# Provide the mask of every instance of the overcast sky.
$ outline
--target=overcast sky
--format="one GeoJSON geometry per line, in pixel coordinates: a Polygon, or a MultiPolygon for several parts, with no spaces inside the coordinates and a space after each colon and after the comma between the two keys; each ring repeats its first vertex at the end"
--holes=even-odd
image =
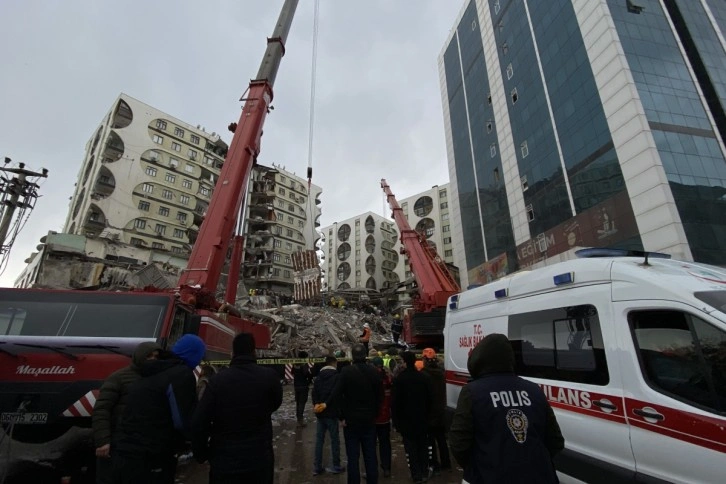
{"type": "MultiPolygon", "coordinates": [[[[14,245],[7,268],[0,277],[0,286],[11,286],[28,257],[48,230],[61,231],[87,142],[121,91],[184,121],[222,134],[229,143],[228,123],[238,119],[240,106],[238,99],[257,70],[283,0],[126,0],[120,3],[107,0],[0,0],[0,154],[25,163],[27,168],[51,170],[30,219],[14,245]]],[[[448,180],[437,58],[464,0],[320,0],[313,183],[322,187],[322,226],[371,210],[382,215],[384,199],[378,182],[385,177],[398,197],[404,198],[448,180]]],[[[275,87],[274,112],[267,118],[259,162],[266,165],[278,163],[304,177],[307,167],[313,12],[314,0],[300,0],[275,87]]]]}

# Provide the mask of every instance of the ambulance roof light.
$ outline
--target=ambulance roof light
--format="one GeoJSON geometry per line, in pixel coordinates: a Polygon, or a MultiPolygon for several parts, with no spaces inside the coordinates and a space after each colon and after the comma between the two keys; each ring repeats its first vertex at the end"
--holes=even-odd
{"type": "Polygon", "coordinates": [[[507,297],[508,293],[507,288],[501,288],[503,289],[496,290],[494,294],[495,298],[500,298],[507,297]]]}
{"type": "Polygon", "coordinates": [[[556,286],[566,284],[573,283],[574,281],[574,272],[567,272],[569,273],[565,273],[554,276],[554,283],[556,286]]]}
{"type": "Polygon", "coordinates": [[[449,305],[449,309],[451,310],[455,310],[459,307],[458,306],[459,295],[457,294],[450,296],[449,305]]]}
{"type": "Polygon", "coordinates": [[[637,257],[654,258],[670,259],[672,255],[656,252],[650,252],[638,250],[611,248],[599,248],[591,248],[576,250],[575,255],[579,258],[615,257],[637,257]]]}

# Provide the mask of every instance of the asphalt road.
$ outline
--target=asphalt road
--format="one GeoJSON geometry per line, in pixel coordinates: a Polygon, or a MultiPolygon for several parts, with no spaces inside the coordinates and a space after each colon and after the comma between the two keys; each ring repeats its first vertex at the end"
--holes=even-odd
{"type": "MultiPolygon", "coordinates": [[[[346,484],[346,474],[333,475],[329,474],[312,476],[316,427],[310,400],[306,411],[308,426],[301,428],[296,427],[294,394],[292,388],[288,385],[285,389],[283,404],[273,416],[273,425],[276,466],[275,467],[275,484],[346,484]]],[[[400,435],[392,432],[393,462],[392,477],[383,479],[381,472],[379,482],[384,483],[403,483],[412,482],[410,476],[400,435]]],[[[208,466],[192,462],[178,466],[177,483],[201,484],[207,482],[208,466]]],[[[462,474],[461,469],[449,470],[429,479],[429,484],[461,484],[462,474]]],[[[323,452],[325,466],[332,465],[328,438],[323,452]]],[[[341,428],[341,457],[344,467],[347,460],[345,455],[344,442],[341,428]]]]}

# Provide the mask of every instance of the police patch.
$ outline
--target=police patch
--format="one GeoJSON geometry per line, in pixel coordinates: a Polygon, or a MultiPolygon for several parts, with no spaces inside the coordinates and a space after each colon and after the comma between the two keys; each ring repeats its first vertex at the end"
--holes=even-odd
{"type": "Polygon", "coordinates": [[[515,440],[520,444],[525,442],[527,437],[528,420],[525,414],[520,409],[510,409],[506,415],[506,422],[515,440]]]}

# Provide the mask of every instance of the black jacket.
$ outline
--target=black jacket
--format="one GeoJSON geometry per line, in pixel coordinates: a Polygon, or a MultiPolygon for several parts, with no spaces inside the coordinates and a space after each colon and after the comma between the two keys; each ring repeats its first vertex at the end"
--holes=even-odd
{"type": "Polygon", "coordinates": [[[310,384],[312,381],[312,374],[309,367],[307,363],[303,364],[294,365],[293,370],[293,385],[296,390],[304,390],[308,389],[310,384]]]}
{"type": "Polygon", "coordinates": [[[383,397],[383,390],[381,378],[374,368],[364,362],[356,362],[344,367],[341,371],[334,392],[334,397],[339,404],[340,418],[345,421],[347,426],[354,428],[362,428],[375,425],[375,419],[383,397]]]}
{"type": "Polygon", "coordinates": [[[339,375],[336,368],[328,366],[324,366],[320,371],[313,384],[312,397],[313,404],[326,403],[326,409],[322,412],[315,414],[319,418],[337,418],[339,414],[336,402],[332,397],[339,375]]]}
{"type": "Polygon", "coordinates": [[[486,338],[473,350],[468,362],[469,372],[475,379],[462,388],[449,434],[450,448],[457,461],[464,469],[464,479],[473,484],[495,482],[520,483],[558,483],[552,459],[555,454],[564,448],[564,441],[554,414],[544,394],[538,385],[515,375],[513,369],[514,356],[509,342],[502,334],[500,338],[486,338]]]}
{"type": "Polygon", "coordinates": [[[192,427],[193,431],[192,445],[195,457],[200,463],[208,460],[214,472],[220,474],[228,474],[248,472],[273,464],[272,429],[271,414],[279,408],[282,402],[282,389],[278,375],[273,369],[256,364],[254,356],[239,356],[232,359],[230,367],[222,370],[212,377],[194,415],[192,427]]]}
{"type": "Polygon", "coordinates": [[[423,368],[422,372],[429,377],[432,390],[432,406],[429,418],[429,427],[436,428],[440,428],[445,427],[445,419],[447,403],[445,375],[443,368],[442,369],[434,359],[434,362],[428,364],[423,368]]]}
{"type": "Polygon", "coordinates": [[[195,377],[191,369],[186,366],[182,360],[173,357],[168,359],[146,361],[139,370],[143,377],[130,385],[123,416],[118,427],[118,440],[116,446],[119,453],[133,455],[147,454],[158,455],[169,455],[177,451],[182,443],[189,438],[191,417],[197,401],[195,377]]]}
{"type": "Polygon", "coordinates": [[[406,368],[393,380],[392,397],[392,414],[394,427],[404,436],[417,436],[426,435],[433,401],[433,391],[429,377],[415,368],[406,368]]]}

